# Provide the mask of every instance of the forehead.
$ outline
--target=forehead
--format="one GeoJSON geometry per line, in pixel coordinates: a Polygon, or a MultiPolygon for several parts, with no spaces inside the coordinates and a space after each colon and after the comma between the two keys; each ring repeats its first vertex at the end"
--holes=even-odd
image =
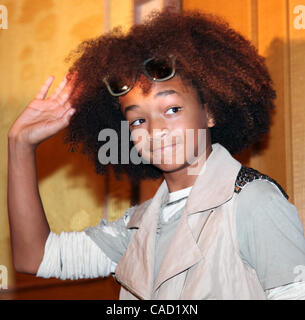
{"type": "Polygon", "coordinates": [[[177,75],[176,75],[169,80],[161,82],[156,82],[150,80],[144,76],[139,79],[134,86],[126,95],[119,97],[119,99],[122,109],[125,106],[139,102],[144,99],[157,98],[156,93],[166,90],[174,90],[180,94],[180,96],[185,96],[191,94],[197,94],[194,88],[184,81],[177,75]]]}

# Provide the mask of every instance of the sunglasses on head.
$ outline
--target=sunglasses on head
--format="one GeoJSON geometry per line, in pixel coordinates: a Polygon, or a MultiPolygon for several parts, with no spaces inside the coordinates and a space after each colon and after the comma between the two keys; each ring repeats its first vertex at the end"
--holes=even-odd
{"type": "MultiPolygon", "coordinates": [[[[145,60],[142,65],[143,73],[151,80],[156,82],[160,82],[168,80],[174,77],[176,71],[175,68],[175,62],[177,58],[170,54],[167,58],[150,58],[145,60]]],[[[114,76],[106,76],[103,80],[108,90],[111,95],[117,97],[123,95],[127,93],[131,90],[135,83],[135,76],[128,80],[122,79],[118,77],[114,76]]]]}

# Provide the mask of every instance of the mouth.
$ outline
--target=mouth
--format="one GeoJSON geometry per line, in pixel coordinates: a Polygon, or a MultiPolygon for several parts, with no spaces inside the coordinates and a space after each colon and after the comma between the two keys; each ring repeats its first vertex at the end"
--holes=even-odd
{"type": "Polygon", "coordinates": [[[173,145],[162,146],[164,147],[154,149],[153,151],[152,149],[152,153],[157,152],[161,152],[172,149],[177,146],[175,145],[177,144],[171,144],[173,145]]]}

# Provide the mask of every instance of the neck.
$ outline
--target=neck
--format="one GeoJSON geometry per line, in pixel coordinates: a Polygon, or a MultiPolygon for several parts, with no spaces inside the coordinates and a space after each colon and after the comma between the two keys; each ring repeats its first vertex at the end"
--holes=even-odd
{"type": "Polygon", "coordinates": [[[213,150],[211,144],[202,155],[196,159],[193,163],[173,172],[164,172],[163,175],[166,181],[170,193],[182,189],[192,186],[195,182],[202,167],[213,150]]]}

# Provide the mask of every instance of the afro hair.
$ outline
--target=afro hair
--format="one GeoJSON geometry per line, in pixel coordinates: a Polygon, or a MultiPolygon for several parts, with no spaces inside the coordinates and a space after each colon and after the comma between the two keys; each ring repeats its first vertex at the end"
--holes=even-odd
{"type": "MultiPolygon", "coordinates": [[[[71,102],[76,111],[72,118],[65,137],[65,142],[71,144],[71,150],[76,150],[81,143],[83,152],[95,163],[96,172],[103,175],[110,166],[101,164],[98,158],[98,150],[105,142],[98,141],[99,132],[105,128],[112,128],[118,133],[120,150],[120,139],[121,121],[126,120],[120,110],[119,98],[110,95],[103,81],[105,75],[114,74],[129,78],[131,74],[140,74],[140,67],[144,60],[151,57],[164,57],[170,54],[176,56],[176,72],[183,79],[189,82],[197,91],[203,106],[206,105],[216,123],[210,130],[212,143],[220,143],[232,154],[239,152],[260,140],[263,134],[269,132],[270,122],[270,112],[274,107],[275,92],[264,59],[250,42],[217,17],[193,11],[186,11],[178,13],[167,8],[160,12],[154,12],[144,23],[132,26],[126,34],[119,27],[96,38],[84,41],[66,57],[68,61],[75,59],[68,72],[74,78],[76,90],[71,102]]],[[[131,162],[127,164],[120,163],[113,165],[117,177],[126,172],[131,179],[159,178],[163,173],[151,164],[142,163],[137,165],[131,162]]],[[[130,148],[134,145],[130,141],[130,148]]]]}

